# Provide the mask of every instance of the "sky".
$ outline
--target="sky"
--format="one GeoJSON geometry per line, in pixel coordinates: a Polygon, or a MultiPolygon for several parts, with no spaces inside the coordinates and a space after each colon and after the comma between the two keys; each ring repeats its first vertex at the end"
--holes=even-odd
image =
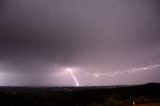
{"type": "Polygon", "coordinates": [[[153,82],[160,83],[160,6],[160,0],[0,0],[0,86],[98,86],[136,84],[141,84],[153,82]]]}

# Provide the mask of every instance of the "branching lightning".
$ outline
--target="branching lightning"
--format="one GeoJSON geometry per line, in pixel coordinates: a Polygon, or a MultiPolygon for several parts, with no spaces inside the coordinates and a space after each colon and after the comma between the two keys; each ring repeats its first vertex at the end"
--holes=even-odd
{"type": "Polygon", "coordinates": [[[118,72],[114,72],[102,73],[94,73],[94,76],[98,77],[101,76],[108,76],[112,77],[117,75],[123,72],[116,71],[118,72]]]}
{"type": "MultiPolygon", "coordinates": [[[[97,72],[93,74],[94,73],[90,73],[90,75],[93,75],[95,77],[99,77],[104,76],[113,77],[118,76],[118,75],[127,73],[131,74],[142,71],[150,71],[157,68],[160,68],[160,64],[155,64],[157,65],[149,65],[144,67],[134,68],[126,70],[121,70],[104,73],[100,72],[97,72]]],[[[69,72],[77,87],[78,85],[79,87],[79,82],[74,74],[72,69],[71,68],[67,68],[66,71],[69,72]]],[[[88,76],[88,73],[87,74],[88,76]]]]}
{"type": "Polygon", "coordinates": [[[114,76],[124,73],[126,73],[126,72],[131,74],[139,71],[146,71],[154,69],[160,67],[160,65],[158,64],[156,65],[150,65],[145,67],[137,68],[126,70],[117,71],[113,72],[103,73],[94,73],[95,78],[96,77],[103,76],[115,77],[114,76]]]}
{"type": "Polygon", "coordinates": [[[76,86],[79,86],[79,83],[76,77],[73,73],[72,69],[71,68],[67,68],[67,71],[70,72],[71,77],[72,77],[76,84],[76,86]]]}

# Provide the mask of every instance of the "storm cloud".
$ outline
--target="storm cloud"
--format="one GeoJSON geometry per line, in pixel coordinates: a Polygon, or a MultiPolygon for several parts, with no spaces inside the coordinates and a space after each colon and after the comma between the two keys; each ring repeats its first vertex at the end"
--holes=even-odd
{"type": "Polygon", "coordinates": [[[160,54],[160,2],[157,0],[114,0],[82,0],[80,1],[70,0],[1,0],[0,5],[0,70],[2,74],[0,85],[50,85],[54,86],[59,85],[74,85],[74,83],[69,75],[65,73],[65,68],[71,67],[71,68],[75,69],[75,74],[81,85],[101,85],[124,84],[135,84],[151,82],[160,82],[158,75],[160,75],[159,69],[150,69],[151,71],[147,72],[145,71],[135,72],[134,75],[125,73],[112,77],[103,76],[99,78],[95,78],[94,73],[101,73],[103,74],[117,71],[120,72],[124,70],[130,70],[137,68],[159,64],[160,54]]]}

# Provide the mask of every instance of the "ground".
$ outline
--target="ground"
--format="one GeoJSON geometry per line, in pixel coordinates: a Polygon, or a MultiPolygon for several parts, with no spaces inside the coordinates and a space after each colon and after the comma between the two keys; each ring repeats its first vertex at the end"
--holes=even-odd
{"type": "Polygon", "coordinates": [[[151,103],[147,104],[142,104],[130,105],[131,106],[160,106],[160,103],[151,103]]]}

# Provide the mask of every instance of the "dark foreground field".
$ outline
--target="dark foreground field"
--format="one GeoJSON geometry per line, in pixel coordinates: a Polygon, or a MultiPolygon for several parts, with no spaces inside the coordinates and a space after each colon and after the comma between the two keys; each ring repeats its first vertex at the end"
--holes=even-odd
{"type": "Polygon", "coordinates": [[[128,106],[133,104],[133,100],[135,102],[135,106],[159,106],[160,100],[160,84],[157,84],[154,83],[150,84],[141,85],[133,86],[120,86],[92,87],[0,87],[0,106],[128,106]]]}
{"type": "MultiPolygon", "coordinates": [[[[145,104],[137,104],[133,106],[160,106],[160,103],[149,103],[145,104]]],[[[132,106],[134,105],[129,105],[132,106]]]]}

